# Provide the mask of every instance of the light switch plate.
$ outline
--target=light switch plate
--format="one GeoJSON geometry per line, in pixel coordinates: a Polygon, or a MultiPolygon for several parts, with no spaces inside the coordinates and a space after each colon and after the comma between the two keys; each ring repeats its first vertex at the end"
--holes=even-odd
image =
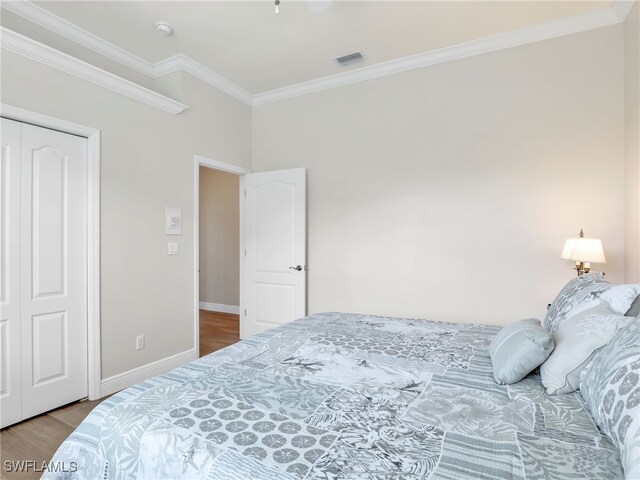
{"type": "Polygon", "coordinates": [[[165,220],[165,233],[168,235],[181,235],[181,208],[166,207],[165,220]]]}
{"type": "Polygon", "coordinates": [[[179,253],[179,243],[177,242],[169,242],[168,245],[168,255],[178,255],[179,253]]]}

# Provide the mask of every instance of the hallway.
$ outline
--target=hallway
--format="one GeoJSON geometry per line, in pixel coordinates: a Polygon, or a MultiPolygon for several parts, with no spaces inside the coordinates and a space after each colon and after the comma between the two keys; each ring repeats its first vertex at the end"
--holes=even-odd
{"type": "Polygon", "coordinates": [[[200,358],[201,357],[230,345],[239,341],[239,315],[209,311],[200,309],[199,353],[200,358]]]}

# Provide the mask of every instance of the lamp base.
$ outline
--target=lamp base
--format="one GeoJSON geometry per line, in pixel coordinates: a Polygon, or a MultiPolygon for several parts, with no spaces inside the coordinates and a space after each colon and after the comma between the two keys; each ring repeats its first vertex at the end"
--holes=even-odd
{"type": "Polygon", "coordinates": [[[577,271],[577,275],[579,276],[590,272],[590,263],[586,262],[576,262],[576,265],[574,269],[577,271]]]}

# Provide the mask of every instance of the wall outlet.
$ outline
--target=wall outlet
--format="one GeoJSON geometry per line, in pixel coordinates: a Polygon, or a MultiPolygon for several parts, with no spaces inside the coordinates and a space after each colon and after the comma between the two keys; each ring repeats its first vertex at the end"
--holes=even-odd
{"type": "Polygon", "coordinates": [[[144,349],[145,345],[145,337],[144,335],[140,335],[136,337],[136,349],[139,350],[144,349]]]}

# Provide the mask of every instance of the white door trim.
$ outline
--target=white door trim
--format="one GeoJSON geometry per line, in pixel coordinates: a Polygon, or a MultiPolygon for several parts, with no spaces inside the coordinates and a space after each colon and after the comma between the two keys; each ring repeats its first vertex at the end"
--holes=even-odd
{"type": "Polygon", "coordinates": [[[100,325],[100,130],[95,128],[70,122],[39,113],[27,110],[11,105],[0,103],[0,116],[13,120],[80,136],[87,138],[87,311],[88,392],[89,400],[95,400],[101,398],[101,348],[100,325]]]}
{"type": "MultiPolygon", "coordinates": [[[[251,173],[250,169],[215,160],[196,154],[194,157],[194,346],[196,353],[196,357],[199,357],[199,311],[200,307],[199,292],[199,188],[199,167],[201,166],[218,170],[238,175],[240,178],[240,192],[243,191],[242,185],[243,175],[251,173]]],[[[243,233],[244,205],[242,193],[240,195],[240,208],[239,212],[240,220],[240,252],[243,252],[243,233]]],[[[241,255],[240,266],[240,294],[242,297],[242,257],[241,255]]]]}
{"type": "Polygon", "coordinates": [[[238,175],[242,175],[246,174],[251,173],[251,170],[246,168],[211,159],[200,155],[194,155],[194,157],[196,164],[206,167],[231,173],[238,175]]]}

